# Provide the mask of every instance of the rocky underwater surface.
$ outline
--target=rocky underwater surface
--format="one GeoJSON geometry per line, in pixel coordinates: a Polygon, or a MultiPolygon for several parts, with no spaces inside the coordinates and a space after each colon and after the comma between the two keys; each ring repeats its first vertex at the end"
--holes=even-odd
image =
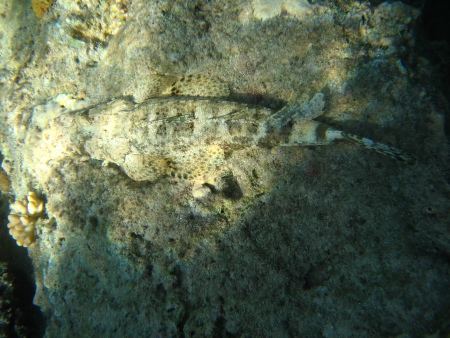
{"type": "Polygon", "coordinates": [[[252,337],[445,336],[450,334],[450,237],[448,155],[445,115],[450,108],[438,75],[436,58],[428,58],[427,45],[419,31],[423,8],[398,1],[306,0],[159,1],[95,0],[11,1],[0,3],[0,137],[1,169],[0,289],[1,335],[31,337],[196,337],[213,336],[252,337]],[[334,130],[360,135],[406,152],[418,160],[405,163],[345,141],[316,145],[337,135],[334,130]]]}

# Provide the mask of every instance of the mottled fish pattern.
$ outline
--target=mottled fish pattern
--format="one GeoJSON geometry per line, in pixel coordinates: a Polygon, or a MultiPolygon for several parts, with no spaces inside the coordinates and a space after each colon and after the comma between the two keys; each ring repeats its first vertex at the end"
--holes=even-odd
{"type": "Polygon", "coordinates": [[[414,157],[396,148],[334,129],[313,119],[322,113],[323,103],[323,94],[319,93],[305,103],[293,103],[277,112],[267,108],[228,100],[229,91],[228,86],[219,80],[201,75],[193,75],[177,81],[168,91],[166,96],[150,98],[137,104],[130,99],[116,99],[82,111],[58,117],[75,127],[76,142],[84,143],[84,150],[93,158],[114,163],[120,166],[131,179],[139,181],[154,181],[165,176],[196,181],[202,181],[224,163],[227,153],[251,147],[326,145],[341,139],[345,139],[372,150],[410,164],[416,162],[414,157]]]}

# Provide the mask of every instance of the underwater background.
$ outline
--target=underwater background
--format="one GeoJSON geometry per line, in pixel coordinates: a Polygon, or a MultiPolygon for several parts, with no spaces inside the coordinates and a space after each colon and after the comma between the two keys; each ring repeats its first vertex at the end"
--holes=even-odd
{"type": "MultiPolygon", "coordinates": [[[[187,1],[81,0],[13,0],[0,2],[0,99],[1,207],[0,246],[0,335],[7,337],[223,337],[355,337],[447,337],[450,333],[450,230],[448,168],[448,38],[437,1],[275,0],[191,0],[187,1]],[[397,148],[417,158],[416,164],[405,163],[344,141],[321,146],[312,144],[283,146],[268,127],[266,142],[247,146],[252,127],[262,130],[255,119],[269,111],[274,113],[296,101],[307,116],[331,127],[397,148]],[[138,128],[147,127],[144,118],[137,120],[133,109],[161,97],[170,97],[173,107],[162,101],[160,111],[169,110],[180,119],[161,122],[161,128],[142,142],[152,141],[156,134],[165,136],[148,166],[172,169],[178,163],[186,173],[189,163],[207,162],[202,180],[175,176],[138,180],[125,169],[121,157],[148,152],[148,144],[128,145],[135,132],[124,127],[130,121],[138,128]],[[177,133],[195,127],[197,122],[181,118],[198,112],[177,96],[181,90],[211,114],[222,111],[226,100],[240,103],[228,113],[246,122],[244,131],[234,120],[222,123],[238,137],[213,141],[224,151],[214,158],[209,142],[215,135],[204,134],[205,143],[189,144],[177,133]],[[201,79],[193,87],[184,85],[187,78],[201,79]],[[323,98],[318,108],[311,108],[315,97],[323,98]],[[130,111],[130,118],[116,119],[117,115],[130,111]]],[[[305,116],[296,116],[282,128],[291,128],[305,116]]]]}

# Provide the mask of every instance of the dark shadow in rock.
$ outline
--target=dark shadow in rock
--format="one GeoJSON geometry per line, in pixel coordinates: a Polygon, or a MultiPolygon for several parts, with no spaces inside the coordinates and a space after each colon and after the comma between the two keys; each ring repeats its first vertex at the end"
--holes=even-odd
{"type": "MultiPolygon", "coordinates": [[[[33,300],[36,290],[31,260],[27,253],[27,249],[17,246],[15,242],[8,233],[6,225],[8,210],[8,202],[3,194],[0,201],[0,214],[2,221],[0,225],[0,262],[5,263],[6,269],[2,269],[0,278],[3,282],[8,277],[12,284],[11,299],[9,299],[9,304],[11,311],[10,321],[6,326],[0,325],[1,329],[7,331],[0,331],[0,335],[4,333],[11,337],[43,337],[45,332],[46,324],[46,319],[39,307],[33,304],[33,300]]],[[[0,289],[0,299],[3,300],[6,290],[0,289]]]]}

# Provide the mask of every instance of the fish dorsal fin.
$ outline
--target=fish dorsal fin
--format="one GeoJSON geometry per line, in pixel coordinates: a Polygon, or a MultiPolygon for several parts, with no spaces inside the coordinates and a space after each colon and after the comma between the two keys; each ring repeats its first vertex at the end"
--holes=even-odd
{"type": "Polygon", "coordinates": [[[224,82],[215,76],[211,76],[203,74],[191,74],[182,77],[172,85],[170,89],[168,94],[172,95],[183,96],[215,97],[226,97],[230,96],[231,92],[228,83],[224,82]]]}
{"type": "Polygon", "coordinates": [[[293,119],[295,119],[299,122],[306,122],[311,120],[323,114],[323,109],[325,105],[324,93],[316,93],[310,100],[308,95],[302,95],[301,97],[294,100],[289,103],[279,111],[272,115],[272,119],[283,126],[293,119]]]}

